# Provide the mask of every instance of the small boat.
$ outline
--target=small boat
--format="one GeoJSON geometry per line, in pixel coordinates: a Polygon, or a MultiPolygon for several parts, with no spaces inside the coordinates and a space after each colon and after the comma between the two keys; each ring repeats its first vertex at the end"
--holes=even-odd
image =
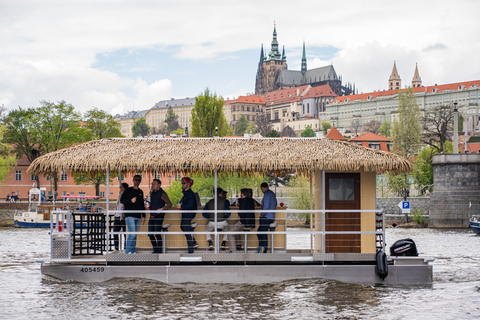
{"type": "MultiPolygon", "coordinates": [[[[37,228],[50,228],[51,216],[54,210],[62,210],[66,209],[64,205],[53,202],[42,201],[42,197],[41,190],[37,188],[33,188],[29,190],[29,203],[27,211],[16,212],[14,216],[14,224],[16,227],[37,228]]],[[[84,211],[82,212],[92,211],[93,207],[82,207],[81,203],[72,211],[84,211]]],[[[86,196],[68,196],[70,198],[96,198],[98,197],[86,196]]],[[[54,228],[56,226],[57,216],[53,215],[52,219],[54,228]]]]}
{"type": "Polygon", "coordinates": [[[480,217],[476,215],[473,215],[470,220],[469,225],[469,226],[476,234],[480,234],[480,217]]]}

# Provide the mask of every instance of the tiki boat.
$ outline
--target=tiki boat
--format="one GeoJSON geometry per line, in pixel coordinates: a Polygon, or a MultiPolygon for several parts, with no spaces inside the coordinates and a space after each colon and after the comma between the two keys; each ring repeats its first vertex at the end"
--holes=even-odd
{"type": "MultiPolygon", "coordinates": [[[[310,178],[310,210],[296,210],[277,207],[275,221],[268,230],[269,245],[266,253],[257,253],[257,228],[235,232],[241,236],[242,248],[231,253],[221,250],[219,239],[230,233],[218,228],[210,233],[215,241],[215,249],[210,251],[204,238],[206,221],[202,216],[200,207],[193,222],[194,234],[199,246],[192,255],[187,253],[185,235],[180,229],[180,212],[175,210],[166,211],[162,232],[163,238],[162,254],[153,254],[145,224],[139,229],[136,254],[126,254],[122,251],[113,251],[113,236],[118,235],[121,241],[125,232],[112,232],[112,221],[116,211],[108,209],[100,214],[59,211],[67,226],[61,230],[51,228],[52,251],[50,258],[40,261],[42,273],[61,279],[85,282],[98,282],[120,277],[133,277],[153,279],[167,283],[263,283],[293,279],[319,278],[367,284],[377,283],[427,285],[432,283],[432,259],[420,257],[386,256],[384,212],[376,210],[376,172],[402,173],[412,171],[411,163],[397,155],[335,140],[311,138],[273,138],[269,139],[215,138],[160,139],[142,138],[125,139],[115,138],[93,141],[47,154],[36,159],[27,170],[32,174],[49,174],[60,171],[81,172],[105,172],[108,180],[110,173],[173,172],[202,172],[214,175],[216,188],[218,174],[222,172],[234,172],[241,175],[250,175],[255,172],[300,173],[310,178]],[[286,228],[286,210],[310,214],[311,227],[305,231],[286,228]]],[[[238,217],[235,206],[228,221],[231,226],[238,217]]],[[[215,216],[222,211],[215,207],[215,216]]],[[[263,211],[258,208],[255,212],[257,216],[263,211]]],[[[107,189],[107,209],[110,194],[107,189]]]]}

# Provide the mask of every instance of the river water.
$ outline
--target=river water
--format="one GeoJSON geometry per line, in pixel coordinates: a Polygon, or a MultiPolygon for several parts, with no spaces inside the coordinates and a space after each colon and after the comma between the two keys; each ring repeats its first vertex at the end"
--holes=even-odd
{"type": "Polygon", "coordinates": [[[469,230],[387,229],[387,247],[402,238],[411,237],[416,243],[420,255],[435,258],[433,286],[368,286],[315,279],[290,281],[263,285],[199,285],[195,284],[169,285],[153,281],[134,279],[120,279],[104,283],[88,284],[61,281],[41,274],[39,265],[35,260],[49,257],[49,238],[46,230],[10,229],[0,229],[0,319],[220,319],[474,319],[480,316],[480,237],[469,230]]]}

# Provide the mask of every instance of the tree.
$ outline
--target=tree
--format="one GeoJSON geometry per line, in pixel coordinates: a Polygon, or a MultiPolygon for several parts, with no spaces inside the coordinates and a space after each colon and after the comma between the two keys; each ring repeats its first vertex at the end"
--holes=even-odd
{"type": "Polygon", "coordinates": [[[257,132],[261,135],[265,137],[272,129],[273,126],[268,119],[264,113],[263,115],[256,116],[255,125],[256,123],[257,132]]]}
{"type": "MultiPolygon", "coordinates": [[[[294,188],[290,196],[293,199],[289,206],[291,209],[302,210],[310,210],[310,186],[309,179],[305,177],[299,176],[295,177],[290,185],[294,188]]],[[[301,213],[300,216],[305,219],[306,223],[310,223],[310,213],[301,213]]],[[[315,208],[315,196],[312,199],[312,207],[315,208]]]]}
{"type": "Polygon", "coordinates": [[[385,137],[390,137],[391,135],[391,123],[387,121],[384,121],[382,125],[378,130],[381,135],[385,137]]]}
{"type": "Polygon", "coordinates": [[[324,136],[326,136],[329,130],[332,126],[329,122],[325,121],[322,121],[321,124],[321,126],[324,136]]]}
{"type": "Polygon", "coordinates": [[[183,135],[185,132],[185,130],[180,128],[177,128],[177,129],[171,132],[170,134],[183,135]]]}
{"type": "MultiPolygon", "coordinates": [[[[39,141],[39,149],[47,153],[71,146],[73,144],[87,141],[91,136],[89,130],[80,126],[81,117],[79,113],[75,112],[74,107],[63,100],[55,103],[44,100],[40,102],[41,106],[36,110],[35,122],[39,129],[37,132],[39,141]]],[[[58,185],[58,173],[53,174],[54,192],[57,193],[58,185]]]]}
{"type": "Polygon", "coordinates": [[[113,137],[122,137],[121,130],[120,132],[121,125],[109,114],[102,110],[100,110],[95,107],[85,113],[84,120],[87,129],[91,131],[93,140],[96,140],[113,137]]]}
{"type": "Polygon", "coordinates": [[[253,134],[257,133],[257,128],[255,123],[250,123],[246,130],[247,133],[253,134]]]}
{"type": "Polygon", "coordinates": [[[316,137],[316,134],[315,133],[311,127],[312,126],[307,126],[305,130],[301,132],[301,137],[316,137]]]}
{"type": "Polygon", "coordinates": [[[136,121],[132,127],[132,131],[133,137],[143,136],[142,137],[148,136],[151,130],[150,126],[146,123],[146,120],[143,116],[136,121]]]}
{"type": "Polygon", "coordinates": [[[164,122],[167,127],[166,131],[167,133],[171,133],[173,131],[177,130],[180,126],[178,122],[178,115],[174,113],[173,109],[170,105],[167,110],[167,112],[166,117],[164,122]]]}
{"type": "MultiPolygon", "coordinates": [[[[102,172],[91,172],[90,174],[88,173],[75,173],[74,172],[73,177],[75,184],[79,185],[82,184],[89,185],[93,185],[95,188],[95,194],[96,196],[100,196],[100,185],[106,185],[106,174],[102,172]]],[[[116,177],[118,175],[112,172],[110,174],[110,178],[109,183],[112,183],[112,178],[116,177]]]]}
{"type": "Polygon", "coordinates": [[[296,137],[296,133],[295,132],[291,127],[287,125],[288,126],[284,127],[281,133],[281,136],[284,137],[296,137]]]}
{"type": "Polygon", "coordinates": [[[238,136],[243,135],[246,131],[249,123],[245,115],[242,114],[239,119],[237,124],[235,128],[235,134],[238,136]]]}
{"type": "Polygon", "coordinates": [[[224,103],[223,98],[215,93],[212,94],[208,88],[206,88],[203,93],[195,98],[195,106],[192,110],[191,115],[192,126],[190,134],[193,137],[211,137],[215,135],[223,136],[227,133],[229,125],[225,117],[223,109],[224,103]],[[217,127],[218,132],[215,131],[217,127]]]}
{"type": "Polygon", "coordinates": [[[414,163],[414,170],[412,174],[413,179],[417,190],[418,190],[423,194],[427,190],[432,191],[433,187],[433,178],[432,155],[437,152],[434,151],[436,150],[430,147],[426,147],[419,152],[414,163]]]}
{"type": "Polygon", "coordinates": [[[26,109],[19,108],[18,110],[12,110],[4,120],[5,126],[5,131],[3,139],[4,142],[13,145],[17,158],[19,159],[24,156],[31,162],[43,153],[41,149],[38,132],[41,128],[36,123],[36,110],[32,108],[26,109]]]}
{"type": "Polygon", "coordinates": [[[351,124],[351,129],[352,127],[353,132],[355,132],[355,136],[358,136],[358,133],[360,126],[361,128],[360,121],[359,119],[354,119],[351,124]]]}
{"type": "Polygon", "coordinates": [[[272,138],[279,137],[280,137],[280,134],[274,129],[273,129],[267,133],[266,137],[272,138]]]}
{"type": "Polygon", "coordinates": [[[399,105],[398,106],[398,121],[394,122],[392,130],[392,138],[395,148],[395,152],[407,158],[412,158],[419,149],[422,139],[422,134],[420,122],[420,110],[418,105],[412,88],[408,88],[405,90],[400,90],[398,94],[399,105]]]}
{"type": "Polygon", "coordinates": [[[371,120],[364,125],[365,131],[370,132],[377,134],[378,134],[380,128],[382,124],[380,121],[376,120],[371,120]]]}
{"type": "Polygon", "coordinates": [[[453,108],[446,106],[436,106],[426,111],[425,117],[422,120],[423,129],[424,133],[424,142],[430,146],[438,153],[444,153],[444,147],[446,142],[451,140],[450,132],[453,132],[453,123],[454,115],[453,108]]]}
{"type": "MultiPolygon", "coordinates": [[[[7,130],[6,126],[3,122],[0,126],[0,179],[0,183],[3,183],[7,178],[10,171],[12,167],[16,165],[17,161],[16,162],[16,157],[12,155],[12,151],[13,151],[12,147],[10,143],[4,143],[4,136],[7,130]]],[[[0,110],[0,116],[3,117],[4,109],[3,106],[0,110]]]]}

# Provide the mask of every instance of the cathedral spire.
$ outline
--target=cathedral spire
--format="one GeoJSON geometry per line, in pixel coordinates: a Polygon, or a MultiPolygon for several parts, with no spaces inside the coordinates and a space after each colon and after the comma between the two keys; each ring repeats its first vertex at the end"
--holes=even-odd
{"type": "Polygon", "coordinates": [[[302,59],[301,70],[303,76],[306,73],[307,69],[306,53],[305,48],[305,40],[303,43],[303,52],[302,59]]]}
{"type": "Polygon", "coordinates": [[[412,80],[412,87],[420,87],[422,86],[422,82],[420,77],[419,74],[418,69],[418,65],[416,64],[414,76],[412,80]]]}
{"type": "Polygon", "coordinates": [[[396,66],[396,61],[394,61],[394,64],[392,72],[388,82],[388,86],[389,90],[397,90],[401,89],[401,79],[399,75],[398,74],[396,66]]]}
{"type": "Polygon", "coordinates": [[[276,29],[276,25],[274,22],[273,38],[271,44],[271,50],[269,54],[269,60],[281,60],[281,55],[278,49],[277,33],[276,29]]]}
{"type": "Polygon", "coordinates": [[[263,42],[261,46],[261,51],[259,64],[263,63],[264,59],[264,55],[263,42]]]}

